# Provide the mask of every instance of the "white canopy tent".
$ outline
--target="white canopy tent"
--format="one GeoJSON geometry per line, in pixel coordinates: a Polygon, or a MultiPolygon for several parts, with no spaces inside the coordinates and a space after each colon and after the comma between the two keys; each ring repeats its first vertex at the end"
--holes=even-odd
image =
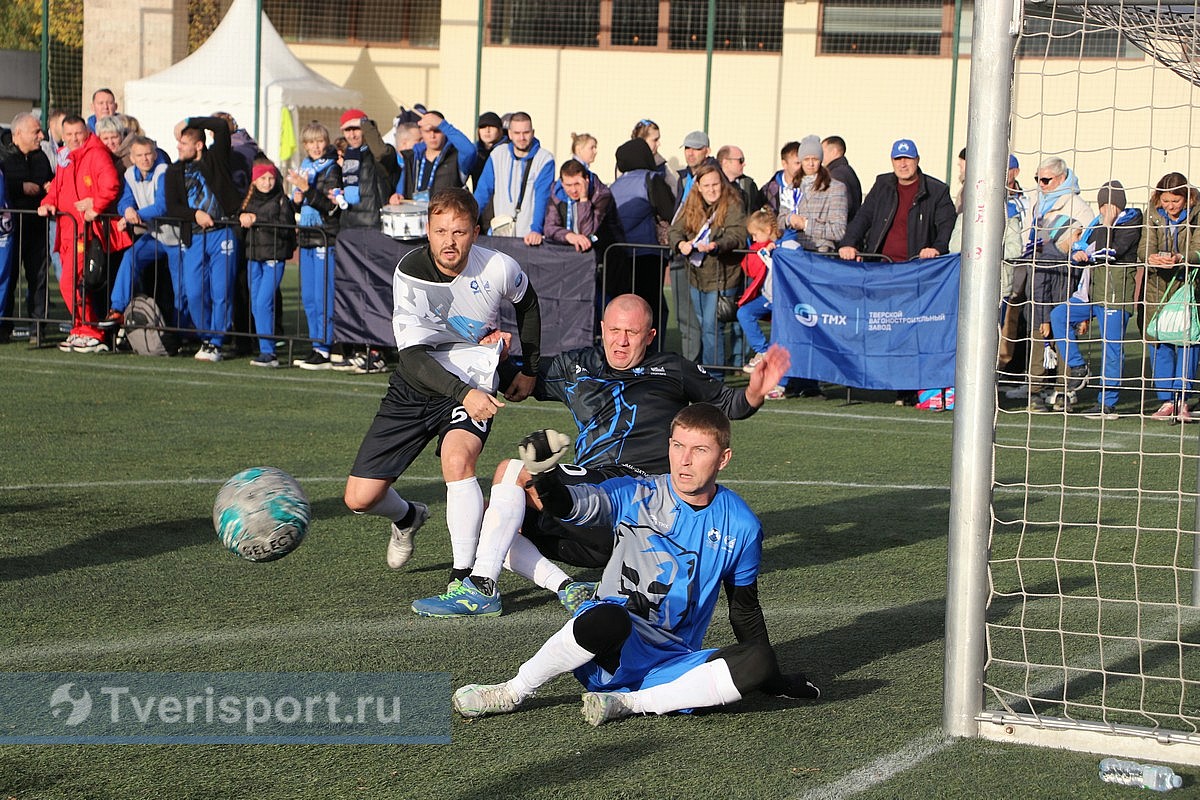
{"type": "MultiPolygon", "coordinates": [[[[204,116],[220,110],[231,113],[242,127],[254,134],[254,79],[257,0],[236,0],[207,41],[190,56],[159,73],[126,83],[124,105],[127,112],[137,118],[148,135],[156,139],[165,150],[173,153],[173,130],[177,122],[190,116],[204,116]]],[[[262,15],[261,69],[258,144],[273,161],[280,162],[281,118],[288,113],[294,134],[299,137],[296,110],[302,108],[342,110],[360,105],[361,93],[340,87],[308,68],[292,54],[268,18],[262,15]]]]}

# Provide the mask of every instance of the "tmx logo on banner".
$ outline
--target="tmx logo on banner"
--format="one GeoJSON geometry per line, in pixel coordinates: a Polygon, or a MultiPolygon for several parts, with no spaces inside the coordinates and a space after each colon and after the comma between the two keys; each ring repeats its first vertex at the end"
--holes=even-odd
{"type": "Polygon", "coordinates": [[[848,261],[798,250],[779,248],[773,255],[772,337],[791,352],[789,375],[859,388],[903,390],[954,386],[960,259],[958,254],[891,264],[848,261]]]}

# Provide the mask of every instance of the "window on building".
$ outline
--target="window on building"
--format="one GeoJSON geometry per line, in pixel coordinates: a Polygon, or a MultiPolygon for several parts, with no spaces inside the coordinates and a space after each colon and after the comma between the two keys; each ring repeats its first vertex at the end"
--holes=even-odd
{"type": "Polygon", "coordinates": [[[885,0],[825,0],[822,10],[819,51],[824,54],[931,55],[941,54],[943,30],[943,0],[910,0],[902,4],[885,0]]]}
{"type": "Polygon", "coordinates": [[[378,43],[417,47],[437,47],[440,40],[441,0],[348,0],[342,3],[330,3],[325,0],[264,0],[263,9],[284,40],[299,42],[378,43]]]}
{"type": "MultiPolygon", "coordinates": [[[[665,50],[702,50],[706,49],[709,0],[522,0],[489,0],[487,41],[494,45],[535,45],[565,47],[627,47],[665,50]]],[[[759,52],[779,52],[782,45],[783,0],[715,0],[714,49],[720,51],[759,52]]]]}
{"type": "MultiPolygon", "coordinates": [[[[955,17],[955,0],[823,0],[819,34],[819,53],[833,55],[846,54],[948,56],[952,54],[955,17]]],[[[1045,11],[1028,6],[1024,18],[1024,33],[1018,46],[1018,57],[1140,57],[1139,52],[1116,31],[1059,17],[1052,22],[1045,11]]],[[[973,20],[973,0],[964,0],[961,7],[959,55],[969,55],[973,20]]]]}

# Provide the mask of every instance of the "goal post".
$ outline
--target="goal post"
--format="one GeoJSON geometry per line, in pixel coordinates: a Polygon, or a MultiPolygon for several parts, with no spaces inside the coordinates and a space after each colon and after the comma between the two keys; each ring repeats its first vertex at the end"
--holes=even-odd
{"type": "Polygon", "coordinates": [[[988,599],[987,560],[992,479],[992,434],[995,418],[996,355],[1000,331],[992,322],[996,318],[1006,198],[1005,180],[1009,147],[1009,114],[1013,53],[1011,27],[1015,0],[977,0],[975,7],[968,114],[967,170],[963,202],[963,228],[959,311],[960,327],[957,340],[956,400],[951,467],[951,500],[949,521],[944,718],[946,733],[958,736],[973,736],[983,697],[985,607],[988,599]]]}
{"type": "MultiPolygon", "coordinates": [[[[1172,405],[1171,421],[1183,421],[1179,403],[1200,387],[1193,364],[1200,343],[1185,342],[1172,351],[1142,334],[1153,312],[1138,310],[1117,333],[1095,319],[1078,343],[1091,372],[1076,403],[1092,405],[1112,343],[1121,342],[1118,407],[1092,416],[1072,412],[1069,397],[1057,412],[1046,403],[1007,399],[997,391],[998,309],[1005,240],[1005,170],[1010,152],[1019,158],[1027,188],[1046,158],[1062,157],[1078,180],[1078,195],[1094,207],[1102,184],[1120,178],[1130,207],[1153,216],[1152,192],[1172,172],[1188,177],[1183,195],[1200,180],[1200,5],[1088,0],[1041,2],[978,0],[975,5],[964,208],[955,423],[951,472],[943,726],[947,734],[1200,765],[1200,527],[1200,427],[1151,417],[1153,410],[1172,405]],[[1181,379],[1173,385],[1161,359],[1165,352],[1180,360],[1181,379]]],[[[1027,379],[1027,389],[1071,389],[1049,364],[1060,345],[1045,345],[1047,372],[1027,379]]],[[[1184,283],[1200,274],[1200,244],[1191,244],[1184,283]]],[[[1155,264],[1144,254],[1135,265],[1142,287],[1155,264]]],[[[1033,339],[1029,363],[1042,360],[1043,344],[1033,339]]],[[[1030,270],[1050,269],[1034,254],[1030,270]]]]}

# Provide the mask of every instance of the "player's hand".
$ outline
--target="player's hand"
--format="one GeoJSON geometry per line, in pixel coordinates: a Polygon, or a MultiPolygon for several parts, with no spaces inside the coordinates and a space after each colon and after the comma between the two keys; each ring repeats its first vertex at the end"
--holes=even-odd
{"type": "Polygon", "coordinates": [[[820,691],[815,685],[811,683],[803,673],[795,673],[787,676],[777,672],[775,676],[764,682],[760,688],[765,694],[785,699],[799,699],[814,700],[820,698],[820,691]]]}
{"type": "Polygon", "coordinates": [[[532,475],[537,475],[551,470],[564,456],[571,441],[566,435],[551,429],[543,429],[530,434],[522,439],[518,446],[518,451],[526,470],[532,475]]]}
{"type": "Polygon", "coordinates": [[[536,384],[536,377],[527,375],[523,373],[518,373],[509,386],[505,389],[504,394],[505,398],[512,402],[520,402],[529,397],[532,393],[536,384]]]}
{"type": "Polygon", "coordinates": [[[751,374],[749,384],[745,390],[747,401],[755,408],[761,407],[765,401],[767,393],[771,391],[774,387],[783,383],[786,372],[790,365],[790,354],[786,348],[777,343],[770,346],[759,363],[751,374]]]}
{"type": "Polygon", "coordinates": [[[504,403],[491,395],[479,389],[471,389],[463,400],[462,405],[472,419],[478,421],[485,421],[494,417],[499,408],[503,407],[504,403]]]}
{"type": "Polygon", "coordinates": [[[501,362],[507,358],[511,348],[512,334],[501,330],[495,330],[483,336],[479,341],[480,345],[491,345],[501,341],[503,344],[500,354],[501,362]]]}

